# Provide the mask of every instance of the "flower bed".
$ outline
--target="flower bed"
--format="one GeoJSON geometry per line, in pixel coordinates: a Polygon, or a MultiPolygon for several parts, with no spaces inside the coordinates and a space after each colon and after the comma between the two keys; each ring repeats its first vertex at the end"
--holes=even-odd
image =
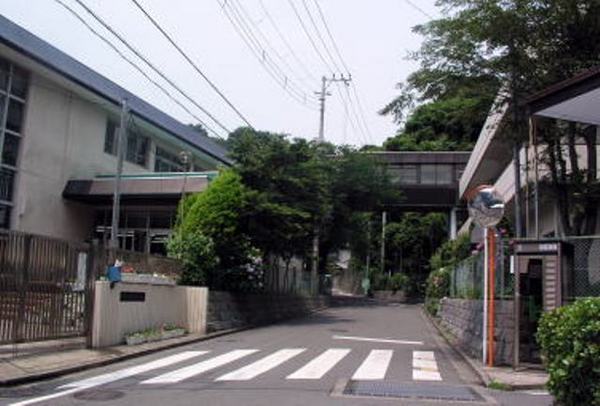
{"type": "Polygon", "coordinates": [[[159,328],[152,328],[126,335],[125,337],[125,341],[127,345],[138,345],[143,343],[159,341],[178,337],[182,336],[186,334],[186,330],[182,328],[174,326],[164,326],[159,328]]]}

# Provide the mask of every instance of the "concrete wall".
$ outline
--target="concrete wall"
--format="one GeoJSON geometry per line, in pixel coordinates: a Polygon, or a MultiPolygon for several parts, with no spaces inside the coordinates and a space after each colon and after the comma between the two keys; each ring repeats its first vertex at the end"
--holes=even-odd
{"type": "MultiPolygon", "coordinates": [[[[28,96],[26,111],[15,198],[15,213],[13,217],[13,227],[18,230],[73,240],[82,240],[88,237],[92,226],[93,212],[89,206],[66,201],[61,196],[67,181],[73,178],[90,178],[98,174],[113,173],[116,167],[116,158],[104,152],[104,140],[108,115],[101,106],[82,100],[40,76],[32,75],[28,96]]],[[[124,162],[124,173],[150,172],[146,168],[126,162],[124,162]]]]}
{"type": "Polygon", "coordinates": [[[329,298],[324,296],[314,298],[310,297],[272,294],[242,294],[218,291],[210,291],[208,302],[208,315],[207,328],[209,332],[254,325],[261,325],[308,314],[316,309],[325,307],[329,305],[329,298]]]}
{"type": "Polygon", "coordinates": [[[126,283],[117,283],[111,290],[109,282],[100,281],[95,284],[94,310],[92,332],[92,347],[105,347],[122,343],[126,334],[137,332],[149,328],[158,327],[166,323],[173,324],[185,328],[189,333],[206,333],[208,289],[203,287],[168,286],[126,283]],[[121,292],[143,292],[145,296],[145,302],[121,301],[121,292]]]}
{"type": "MultiPolygon", "coordinates": [[[[482,335],[483,301],[479,300],[455,299],[445,298],[441,300],[438,315],[441,319],[441,324],[456,337],[460,347],[475,358],[482,359],[482,335]]],[[[495,323],[495,359],[498,364],[511,364],[513,360],[514,326],[514,308],[513,301],[506,300],[502,301],[495,301],[496,316],[495,323]]]]}

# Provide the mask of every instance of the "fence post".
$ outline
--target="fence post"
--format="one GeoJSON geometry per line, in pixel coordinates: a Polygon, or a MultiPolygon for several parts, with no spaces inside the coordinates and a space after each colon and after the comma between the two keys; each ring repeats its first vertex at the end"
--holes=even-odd
{"type": "Polygon", "coordinates": [[[95,293],[95,281],[98,276],[96,271],[100,261],[99,254],[100,247],[97,239],[94,239],[89,247],[86,268],[85,304],[85,313],[84,317],[86,342],[86,347],[91,348],[92,346],[92,335],[95,293]]]}
{"type": "Polygon", "coordinates": [[[18,310],[16,313],[13,342],[16,343],[23,341],[23,332],[25,319],[26,305],[26,287],[29,277],[30,259],[31,243],[32,237],[27,234],[24,238],[23,267],[23,272],[18,272],[18,267],[15,268],[19,301],[18,310]]]}

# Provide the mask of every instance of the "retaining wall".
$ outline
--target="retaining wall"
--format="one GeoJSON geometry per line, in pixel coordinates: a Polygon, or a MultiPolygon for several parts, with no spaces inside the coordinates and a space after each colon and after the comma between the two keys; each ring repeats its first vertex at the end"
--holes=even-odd
{"type": "MultiPolygon", "coordinates": [[[[483,300],[477,300],[443,298],[440,303],[440,309],[438,313],[442,324],[446,328],[457,338],[458,345],[465,351],[477,359],[482,359],[482,338],[483,300]]],[[[514,305],[512,300],[497,300],[495,304],[496,317],[495,322],[495,359],[497,364],[511,364],[513,360],[514,326],[514,305]]]]}
{"type": "Polygon", "coordinates": [[[329,305],[329,297],[321,296],[313,298],[309,297],[272,294],[247,294],[217,291],[210,291],[208,297],[208,312],[207,331],[211,332],[246,326],[261,325],[305,315],[315,310],[329,305]]]}

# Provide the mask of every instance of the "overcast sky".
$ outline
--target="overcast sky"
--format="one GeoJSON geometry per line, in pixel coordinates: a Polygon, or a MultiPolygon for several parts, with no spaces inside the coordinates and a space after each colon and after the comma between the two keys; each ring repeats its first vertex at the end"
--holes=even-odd
{"type": "MultiPolygon", "coordinates": [[[[302,28],[289,0],[228,0],[223,10],[223,0],[138,0],[142,4],[256,128],[289,133],[296,137],[315,138],[318,132],[319,115],[313,92],[320,89],[320,76],[333,73],[322,62],[302,28]],[[246,12],[252,21],[245,29],[252,29],[264,53],[262,63],[245,44],[228,19],[224,10],[232,16],[246,12]],[[277,26],[294,53],[289,51],[271,21],[277,26]],[[297,101],[281,87],[287,76],[287,89],[295,94],[297,101]],[[265,63],[274,74],[276,81],[265,71],[265,63]],[[309,107],[303,105],[304,93],[309,101],[309,107]]],[[[341,54],[352,74],[369,131],[360,132],[353,118],[352,107],[348,105],[350,117],[346,117],[340,95],[348,97],[343,88],[330,87],[331,96],[327,97],[325,138],[330,141],[358,145],[368,143],[379,144],[395,132],[396,126],[389,117],[382,117],[376,113],[396,95],[395,85],[416,68],[414,62],[406,60],[407,52],[418,49],[422,38],[411,33],[411,27],[429,20],[424,14],[439,15],[432,0],[318,0],[341,54]]],[[[107,77],[187,124],[196,120],[165,96],[107,46],[99,40],[79,21],[53,0],[0,0],[0,13],[107,77]]],[[[83,0],[87,4],[229,129],[234,129],[244,123],[193,70],[146,19],[130,0],[83,0]]],[[[341,66],[313,0],[291,0],[309,30],[313,27],[304,6],[306,2],[337,65],[341,66]]],[[[74,0],[63,0],[113,40],[74,0]]],[[[311,37],[333,70],[337,71],[321,44],[315,31],[311,30],[311,37]]],[[[194,107],[189,106],[201,119],[212,122],[194,107]]],[[[360,115],[357,102],[354,109],[360,115]]]]}

